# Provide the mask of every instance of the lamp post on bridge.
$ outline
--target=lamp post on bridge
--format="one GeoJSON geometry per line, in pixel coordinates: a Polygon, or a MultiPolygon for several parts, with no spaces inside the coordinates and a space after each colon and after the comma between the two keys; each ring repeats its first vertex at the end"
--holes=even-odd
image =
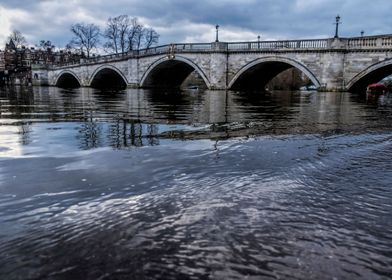
{"type": "Polygon", "coordinates": [[[335,22],[336,26],[335,34],[334,38],[338,38],[339,37],[338,34],[339,28],[339,24],[341,24],[340,20],[341,18],[338,14],[336,17],[336,24],[335,22]]]}
{"type": "Polygon", "coordinates": [[[258,50],[260,47],[260,40],[261,36],[259,35],[257,36],[258,42],[258,50]]]}
{"type": "Polygon", "coordinates": [[[218,34],[219,30],[219,26],[217,23],[216,28],[216,38],[215,42],[219,42],[218,34]]]}
{"type": "Polygon", "coordinates": [[[361,37],[363,37],[365,32],[364,31],[363,29],[360,33],[361,33],[361,37]]]}

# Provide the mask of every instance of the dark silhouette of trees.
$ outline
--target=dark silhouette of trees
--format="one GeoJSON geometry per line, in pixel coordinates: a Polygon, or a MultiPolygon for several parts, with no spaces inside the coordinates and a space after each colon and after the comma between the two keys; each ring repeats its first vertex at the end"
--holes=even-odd
{"type": "Polygon", "coordinates": [[[144,45],[147,49],[154,45],[158,43],[159,37],[160,35],[152,28],[145,28],[144,31],[144,41],[145,45],[144,45]]]}
{"type": "Polygon", "coordinates": [[[71,30],[74,36],[70,44],[80,49],[81,53],[83,54],[85,53],[88,59],[90,57],[92,50],[98,47],[100,33],[100,29],[97,25],[91,24],[78,23],[71,26],[71,30]]]}
{"type": "Polygon", "coordinates": [[[117,53],[135,50],[139,50],[141,48],[149,48],[155,44],[157,44],[159,39],[159,34],[152,28],[146,28],[139,22],[137,18],[131,18],[127,15],[121,15],[116,17],[108,19],[106,28],[103,35],[107,40],[104,47],[107,51],[117,53]]]}
{"type": "MultiPolygon", "coordinates": [[[[91,57],[93,51],[99,47],[100,40],[102,35],[107,41],[102,45],[107,52],[120,53],[124,53],[129,51],[138,50],[142,48],[150,48],[158,43],[160,35],[151,27],[145,27],[139,22],[138,18],[125,15],[120,15],[115,17],[111,17],[107,20],[107,24],[103,33],[100,32],[100,27],[94,24],[78,23],[72,25],[70,29],[73,35],[73,37],[65,47],[65,51],[75,53],[87,58],[91,57]]],[[[10,48],[17,49],[28,43],[20,31],[14,29],[8,38],[10,48]]],[[[55,46],[50,40],[40,40],[35,46],[40,50],[45,51],[54,50],[55,46]]]]}
{"type": "Polygon", "coordinates": [[[128,35],[130,28],[130,20],[129,16],[125,15],[121,15],[113,18],[109,18],[107,22],[107,26],[104,32],[103,36],[109,40],[104,44],[104,48],[108,50],[114,51],[115,53],[124,52],[126,51],[127,45],[128,35]]]}
{"type": "Polygon", "coordinates": [[[50,40],[40,40],[38,44],[36,45],[39,49],[43,50],[54,49],[55,47],[50,40]]]}
{"type": "Polygon", "coordinates": [[[131,24],[130,29],[128,35],[128,51],[135,50],[139,49],[140,46],[141,34],[143,30],[143,25],[139,23],[137,18],[132,18],[131,20],[131,24]]]}
{"type": "Polygon", "coordinates": [[[15,48],[21,47],[23,45],[27,43],[26,39],[21,32],[17,30],[13,30],[9,36],[8,37],[8,41],[10,41],[12,40],[15,46],[15,48]]]}

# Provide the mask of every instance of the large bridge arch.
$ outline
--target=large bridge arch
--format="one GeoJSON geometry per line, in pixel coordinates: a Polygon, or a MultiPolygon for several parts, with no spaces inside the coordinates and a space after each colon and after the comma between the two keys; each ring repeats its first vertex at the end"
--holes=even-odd
{"type": "Polygon", "coordinates": [[[103,64],[93,71],[90,77],[88,82],[88,86],[95,88],[108,88],[106,87],[115,88],[126,88],[128,84],[128,80],[121,70],[114,66],[109,64],[103,64]]]}
{"type": "Polygon", "coordinates": [[[147,69],[143,75],[140,81],[140,87],[179,87],[184,80],[188,77],[191,72],[196,71],[200,76],[203,80],[208,89],[212,87],[208,78],[204,72],[199,66],[189,59],[185,57],[181,56],[175,56],[175,58],[171,59],[166,56],[160,58],[152,63],[147,69]]]}
{"type": "Polygon", "coordinates": [[[68,88],[72,88],[81,87],[82,84],[80,79],[77,74],[76,74],[72,71],[68,70],[64,70],[59,73],[58,74],[56,78],[55,77],[54,85],[58,87],[68,88]]]}
{"type": "Polygon", "coordinates": [[[264,80],[259,78],[256,81],[264,86],[273,78],[283,71],[292,67],[297,68],[307,76],[317,88],[321,87],[321,84],[318,79],[306,66],[299,62],[290,58],[278,56],[270,56],[256,59],[250,62],[241,68],[234,76],[230,81],[228,85],[228,89],[238,88],[240,89],[244,88],[248,88],[252,84],[252,80],[261,73],[267,74],[264,80]]]}
{"type": "Polygon", "coordinates": [[[346,89],[351,92],[356,91],[362,91],[362,92],[366,90],[367,85],[381,81],[384,78],[392,74],[392,59],[388,59],[381,62],[376,63],[368,67],[356,75],[350,80],[346,86],[346,89]]]}

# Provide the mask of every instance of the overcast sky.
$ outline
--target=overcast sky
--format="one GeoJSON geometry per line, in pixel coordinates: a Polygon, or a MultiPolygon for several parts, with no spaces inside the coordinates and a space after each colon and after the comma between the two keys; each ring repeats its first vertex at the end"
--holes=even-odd
{"type": "Polygon", "coordinates": [[[259,34],[263,40],[272,39],[324,38],[334,36],[334,27],[333,23],[337,14],[342,17],[341,36],[359,36],[361,30],[365,30],[365,35],[386,34],[392,33],[392,0],[237,0],[216,0],[212,1],[202,0],[101,0],[0,0],[0,48],[3,49],[3,44],[11,31],[16,29],[23,33],[32,46],[42,39],[50,40],[57,46],[62,47],[71,40],[72,35],[69,30],[71,25],[78,22],[91,23],[104,27],[107,18],[125,14],[138,18],[145,25],[155,28],[160,35],[160,44],[175,42],[210,42],[214,40],[216,23],[220,25],[220,41],[231,41],[256,40],[259,34]]]}

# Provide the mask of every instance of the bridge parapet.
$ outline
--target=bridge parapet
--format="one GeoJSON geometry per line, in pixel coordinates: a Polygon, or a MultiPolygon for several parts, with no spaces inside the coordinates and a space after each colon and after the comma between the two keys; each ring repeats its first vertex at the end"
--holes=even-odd
{"type": "Polygon", "coordinates": [[[329,39],[318,39],[316,40],[297,40],[275,41],[259,41],[245,42],[227,43],[228,47],[228,51],[255,51],[276,50],[284,50],[291,49],[295,50],[300,49],[327,49],[329,45],[329,39]]]}
{"type": "Polygon", "coordinates": [[[163,54],[178,53],[195,53],[218,52],[245,52],[298,51],[308,51],[306,50],[317,51],[338,49],[347,50],[357,50],[392,49],[392,34],[390,35],[370,36],[347,38],[314,39],[298,40],[261,41],[235,42],[192,43],[169,44],[138,50],[132,50],[124,53],[96,56],[81,60],[79,64],[65,64],[53,67],[54,69],[69,66],[73,66],[83,64],[90,64],[103,63],[124,60],[131,58],[143,57],[163,54]]]}
{"type": "Polygon", "coordinates": [[[365,48],[368,49],[388,49],[392,48],[392,35],[387,35],[383,36],[363,37],[351,38],[347,39],[348,41],[348,48],[351,49],[365,48]]]}

